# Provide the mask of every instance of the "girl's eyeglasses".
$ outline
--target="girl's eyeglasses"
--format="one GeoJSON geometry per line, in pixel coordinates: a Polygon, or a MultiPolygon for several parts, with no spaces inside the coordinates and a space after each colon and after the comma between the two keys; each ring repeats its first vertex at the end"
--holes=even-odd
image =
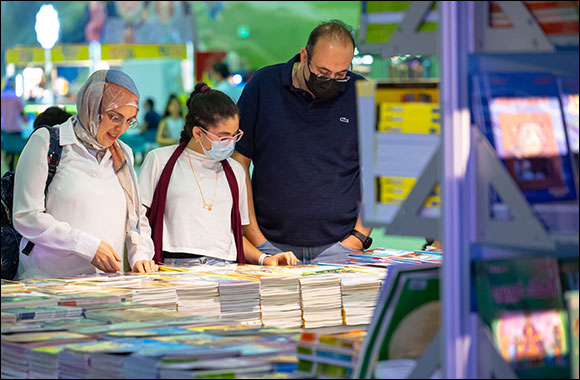
{"type": "Polygon", "coordinates": [[[239,142],[242,137],[244,132],[240,129],[235,135],[231,136],[223,136],[221,137],[214,134],[210,132],[203,128],[200,128],[205,134],[214,137],[214,141],[217,141],[221,143],[223,142],[227,142],[234,141],[234,143],[239,142]]]}

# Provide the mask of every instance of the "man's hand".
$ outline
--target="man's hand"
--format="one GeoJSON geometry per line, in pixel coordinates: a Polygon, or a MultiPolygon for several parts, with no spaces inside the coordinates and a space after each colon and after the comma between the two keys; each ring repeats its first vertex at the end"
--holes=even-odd
{"type": "Polygon", "coordinates": [[[158,267],[153,260],[138,260],[133,267],[133,272],[142,273],[149,273],[156,272],[158,271],[158,267]]]}
{"type": "Polygon", "coordinates": [[[287,252],[283,252],[272,256],[266,257],[263,261],[264,265],[274,266],[291,265],[296,265],[299,261],[293,253],[289,251],[287,252]]]}
{"type": "Polygon", "coordinates": [[[103,271],[109,273],[113,273],[118,271],[121,269],[117,263],[122,261],[112,247],[106,242],[101,240],[100,244],[94,257],[91,264],[103,271]]]}
{"type": "Polygon", "coordinates": [[[352,235],[341,241],[341,243],[348,248],[358,251],[363,250],[363,243],[356,237],[352,235]]]}

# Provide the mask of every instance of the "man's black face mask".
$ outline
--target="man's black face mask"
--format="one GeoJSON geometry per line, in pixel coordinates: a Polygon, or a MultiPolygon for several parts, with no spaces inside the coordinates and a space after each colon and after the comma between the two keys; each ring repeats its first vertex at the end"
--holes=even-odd
{"type": "Polygon", "coordinates": [[[309,61],[307,65],[310,75],[309,79],[306,82],[308,89],[314,94],[316,98],[327,99],[333,98],[337,96],[340,90],[344,88],[344,83],[340,83],[333,79],[322,79],[318,78],[316,74],[311,71],[309,61]]]}

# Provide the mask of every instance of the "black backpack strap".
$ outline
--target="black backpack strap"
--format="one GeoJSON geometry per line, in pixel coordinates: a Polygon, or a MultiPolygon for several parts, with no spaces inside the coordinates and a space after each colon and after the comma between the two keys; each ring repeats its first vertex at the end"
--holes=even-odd
{"type": "MultiPolygon", "coordinates": [[[[45,198],[47,193],[49,186],[53,179],[62,154],[62,147],[60,144],[60,129],[44,125],[37,128],[33,133],[42,128],[47,128],[50,134],[49,147],[47,156],[48,164],[48,174],[45,187],[45,198]]],[[[30,254],[34,246],[33,242],[29,241],[25,247],[22,252],[26,255],[30,254]]]]}
{"type": "Polygon", "coordinates": [[[49,186],[53,179],[56,172],[57,167],[60,161],[62,151],[62,147],[60,144],[60,129],[52,127],[43,126],[48,129],[50,134],[50,139],[48,155],[48,174],[45,189],[45,196],[49,186]]]}

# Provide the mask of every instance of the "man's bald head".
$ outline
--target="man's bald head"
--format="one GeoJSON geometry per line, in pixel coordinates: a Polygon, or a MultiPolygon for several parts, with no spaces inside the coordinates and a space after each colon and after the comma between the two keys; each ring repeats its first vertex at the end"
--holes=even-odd
{"type": "Polygon", "coordinates": [[[354,52],[355,42],[352,33],[352,28],[347,25],[343,22],[339,20],[330,20],[330,21],[321,23],[313,30],[309,36],[306,48],[310,57],[315,53],[316,44],[321,40],[330,41],[343,44],[354,52]]]}

